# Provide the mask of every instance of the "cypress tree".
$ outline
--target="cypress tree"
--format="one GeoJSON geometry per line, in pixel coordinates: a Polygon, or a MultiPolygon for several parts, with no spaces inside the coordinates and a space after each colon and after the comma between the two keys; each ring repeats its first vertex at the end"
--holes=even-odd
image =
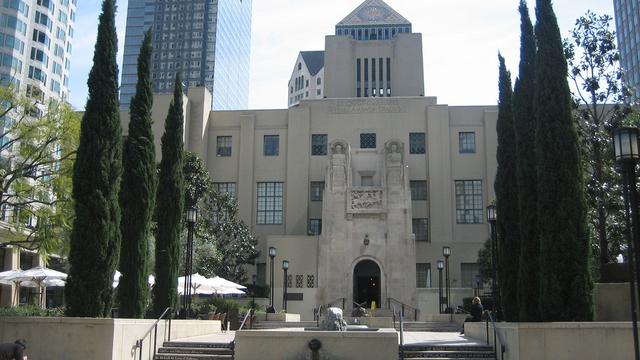
{"type": "Polygon", "coordinates": [[[148,241],[155,202],[156,190],[156,170],[154,140],[151,124],[152,124],[151,113],[153,99],[150,70],[151,54],[151,30],[145,33],[138,60],[138,77],[136,93],[131,102],[129,130],[123,149],[123,165],[124,169],[120,197],[122,212],[121,228],[122,232],[122,242],[120,262],[120,270],[122,274],[117,292],[120,306],[120,317],[141,318],[145,315],[145,311],[148,300],[148,241]]]}
{"type": "Polygon", "coordinates": [[[154,307],[154,315],[159,316],[168,307],[176,308],[177,302],[177,282],[180,259],[180,237],[182,230],[182,221],[184,204],[183,145],[183,96],[182,83],[178,72],[175,80],[174,97],[170,105],[165,124],[165,131],[162,137],[162,156],[158,186],[156,216],[158,225],[157,227],[155,257],[156,269],[156,282],[153,289],[154,307]]]}
{"type": "Polygon", "coordinates": [[[513,111],[513,93],[510,73],[506,67],[504,58],[499,54],[499,112],[497,122],[497,138],[498,142],[497,153],[497,172],[494,186],[496,195],[498,248],[498,260],[499,282],[501,297],[501,303],[504,314],[504,319],[508,321],[517,321],[519,315],[517,295],[520,246],[519,229],[518,191],[516,179],[516,144],[513,111]]]}
{"type": "Polygon", "coordinates": [[[540,247],[537,232],[536,160],[535,155],[535,118],[534,111],[536,41],[533,28],[526,1],[521,0],[519,9],[521,17],[521,44],[520,53],[519,76],[515,84],[513,105],[514,111],[515,132],[517,143],[517,174],[519,213],[520,243],[520,264],[518,272],[519,285],[518,286],[519,320],[526,322],[539,321],[539,257],[540,247]]]}
{"type": "Polygon", "coordinates": [[[540,313],[542,321],[590,321],[593,315],[591,294],[592,286],[589,268],[589,241],[586,220],[586,206],[577,132],[572,118],[571,98],[567,78],[567,64],[563,50],[563,45],[553,8],[550,0],[536,0],[536,14],[537,20],[535,31],[537,41],[535,106],[536,122],[536,148],[538,224],[538,234],[540,241],[540,313]]]}
{"type": "Polygon", "coordinates": [[[117,39],[115,24],[115,0],[104,0],[102,6],[92,68],[88,80],[89,94],[81,126],[80,141],[74,166],[73,193],[76,217],[71,235],[71,246],[69,259],[71,267],[65,289],[67,302],[66,315],[82,317],[105,317],[110,314],[113,295],[112,283],[114,271],[119,258],[120,236],[120,212],[118,197],[122,169],[121,158],[122,136],[119,115],[118,88],[118,69],[116,61],[117,39]]]}

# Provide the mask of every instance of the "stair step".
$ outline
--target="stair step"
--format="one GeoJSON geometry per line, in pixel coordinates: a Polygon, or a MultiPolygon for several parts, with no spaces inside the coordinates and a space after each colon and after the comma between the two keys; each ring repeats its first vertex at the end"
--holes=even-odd
{"type": "Polygon", "coordinates": [[[198,360],[205,359],[216,360],[214,359],[222,360],[226,359],[233,360],[233,355],[217,355],[195,354],[156,354],[154,360],[198,360]]]}
{"type": "Polygon", "coordinates": [[[456,345],[449,346],[441,345],[443,346],[433,345],[404,345],[402,348],[405,352],[410,351],[410,352],[417,351],[462,351],[485,352],[493,352],[493,347],[489,346],[479,345],[468,345],[470,346],[460,345],[456,346],[456,345]]]}
{"type": "Polygon", "coordinates": [[[178,342],[172,341],[170,342],[164,342],[162,346],[166,348],[170,347],[191,348],[226,348],[231,349],[233,348],[232,343],[223,343],[201,342],[178,342]]]}
{"type": "Polygon", "coordinates": [[[199,354],[222,355],[233,355],[233,350],[229,348],[222,348],[186,347],[163,347],[158,350],[158,353],[169,354],[199,354]]]}
{"type": "Polygon", "coordinates": [[[449,351],[427,352],[417,352],[413,353],[404,351],[404,359],[417,359],[421,358],[438,359],[442,358],[453,359],[479,358],[484,359],[495,359],[495,354],[492,352],[469,352],[449,351]]]}

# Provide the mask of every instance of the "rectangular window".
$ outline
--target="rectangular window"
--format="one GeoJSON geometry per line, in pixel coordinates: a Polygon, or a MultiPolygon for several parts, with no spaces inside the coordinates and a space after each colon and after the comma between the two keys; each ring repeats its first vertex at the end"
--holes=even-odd
{"type": "Polygon", "coordinates": [[[415,201],[420,200],[427,200],[427,181],[425,180],[417,180],[415,181],[410,181],[411,199],[411,200],[415,201]]]}
{"type": "Polygon", "coordinates": [[[360,134],[360,147],[361,149],[370,148],[375,149],[376,147],[376,134],[374,133],[362,133],[364,134],[360,134]]]}
{"type": "Polygon", "coordinates": [[[455,181],[456,201],[456,220],[458,224],[479,224],[483,223],[483,210],[482,187],[482,180],[461,180],[459,181],[455,181]]]}
{"type": "Polygon", "coordinates": [[[278,156],[279,154],[279,135],[266,135],[264,136],[263,147],[263,155],[266,156],[278,156]]]}
{"type": "Polygon", "coordinates": [[[369,59],[365,57],[364,62],[364,97],[369,97],[369,59]]]}
{"type": "Polygon", "coordinates": [[[230,136],[218,136],[217,139],[216,155],[220,157],[227,157],[231,156],[232,152],[232,137],[230,136]]]}
{"type": "Polygon", "coordinates": [[[219,182],[217,183],[213,183],[214,188],[215,192],[224,193],[230,196],[228,197],[235,198],[236,196],[236,183],[234,182],[219,182]]]}
{"type": "Polygon", "coordinates": [[[257,224],[262,225],[279,225],[283,223],[283,182],[259,182],[257,185],[257,224]]]}
{"type": "Polygon", "coordinates": [[[431,281],[431,272],[430,263],[416,263],[416,288],[432,288],[431,281]]]}
{"type": "Polygon", "coordinates": [[[311,186],[310,197],[311,201],[322,201],[323,199],[323,193],[325,185],[325,182],[311,182],[311,186]]]}
{"type": "Polygon", "coordinates": [[[476,149],[475,132],[459,132],[459,153],[475,153],[476,149]]]}
{"type": "Polygon", "coordinates": [[[387,96],[390,97],[392,93],[391,84],[391,63],[390,58],[386,58],[386,78],[387,82],[386,86],[387,90],[387,96]]]}
{"type": "Polygon", "coordinates": [[[426,150],[426,146],[425,133],[410,133],[410,154],[425,154],[426,150]]]}
{"type": "Polygon", "coordinates": [[[327,134],[312,134],[312,155],[315,156],[322,156],[327,155],[327,143],[328,141],[327,134]]]}
{"type": "Polygon", "coordinates": [[[428,219],[424,218],[419,218],[415,219],[412,219],[412,229],[415,236],[415,240],[418,241],[429,241],[428,234],[428,219]]]}
{"type": "Polygon", "coordinates": [[[461,286],[464,288],[474,288],[475,277],[480,275],[480,264],[476,263],[461,263],[461,286]]]}
{"type": "Polygon", "coordinates": [[[356,97],[361,97],[361,59],[357,59],[356,62],[356,97]]]}
{"type": "Polygon", "coordinates": [[[310,219],[309,222],[309,227],[308,234],[311,235],[320,235],[322,231],[322,220],[320,219],[310,219]]]}

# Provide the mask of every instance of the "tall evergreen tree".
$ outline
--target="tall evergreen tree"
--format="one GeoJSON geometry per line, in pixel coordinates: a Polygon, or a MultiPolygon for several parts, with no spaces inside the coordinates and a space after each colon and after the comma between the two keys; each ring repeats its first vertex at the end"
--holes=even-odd
{"type": "Polygon", "coordinates": [[[497,214],[498,256],[499,283],[501,296],[501,303],[505,320],[514,322],[518,320],[519,314],[517,294],[520,247],[519,226],[518,189],[516,180],[517,170],[517,157],[513,110],[513,94],[511,76],[505,65],[505,59],[499,54],[499,112],[497,122],[497,161],[498,167],[494,186],[496,195],[497,214]]]}
{"type": "Polygon", "coordinates": [[[540,242],[540,312],[542,321],[582,321],[591,320],[593,315],[591,292],[592,286],[589,267],[590,251],[586,217],[586,207],[578,138],[572,115],[571,97],[567,79],[567,65],[556,17],[550,0],[536,0],[536,22],[535,32],[538,46],[536,61],[536,88],[535,93],[537,178],[538,230],[540,242]]]}
{"type": "Polygon", "coordinates": [[[121,317],[142,318],[145,314],[149,291],[147,282],[149,257],[148,241],[155,203],[157,185],[154,141],[151,114],[153,99],[151,83],[150,65],[152,49],[151,44],[151,30],[145,33],[138,60],[138,79],[136,93],[131,102],[129,130],[123,151],[123,165],[124,169],[120,197],[122,212],[121,228],[122,232],[122,243],[119,269],[122,274],[118,289],[118,297],[121,317]]]}
{"type": "Polygon", "coordinates": [[[521,0],[519,9],[521,17],[521,44],[520,53],[519,76],[515,83],[513,106],[514,106],[514,124],[517,146],[517,174],[519,213],[520,243],[520,264],[518,272],[519,285],[518,289],[519,321],[539,321],[539,257],[540,247],[537,233],[536,158],[534,153],[536,120],[534,110],[536,41],[528,7],[525,0],[521,0]]]}
{"type": "Polygon", "coordinates": [[[74,167],[73,190],[76,216],[71,236],[70,262],[71,266],[68,280],[65,288],[67,303],[66,311],[69,316],[90,317],[104,317],[110,314],[113,296],[112,283],[114,271],[119,258],[120,238],[120,210],[118,201],[121,173],[122,136],[119,115],[118,88],[118,69],[116,61],[117,39],[115,24],[115,0],[103,0],[92,67],[88,81],[89,95],[81,126],[80,142],[74,167]]]}
{"type": "Polygon", "coordinates": [[[183,94],[181,78],[178,72],[175,80],[174,97],[170,105],[165,124],[165,131],[162,138],[162,156],[158,187],[156,215],[157,223],[156,246],[155,250],[156,280],[153,290],[154,303],[153,307],[154,315],[159,316],[168,307],[176,308],[177,302],[177,282],[180,259],[180,238],[184,204],[183,145],[183,94]]]}

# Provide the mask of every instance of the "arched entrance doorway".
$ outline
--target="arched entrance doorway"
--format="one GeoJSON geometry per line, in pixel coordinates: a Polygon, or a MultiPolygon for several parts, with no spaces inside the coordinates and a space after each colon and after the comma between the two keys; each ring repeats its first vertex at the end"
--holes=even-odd
{"type": "Polygon", "coordinates": [[[375,301],[377,307],[380,307],[381,303],[380,299],[381,295],[380,273],[381,273],[379,266],[373,260],[362,260],[354,268],[353,280],[354,286],[353,291],[354,297],[353,301],[359,304],[366,303],[362,305],[370,309],[372,301],[375,301]]]}

